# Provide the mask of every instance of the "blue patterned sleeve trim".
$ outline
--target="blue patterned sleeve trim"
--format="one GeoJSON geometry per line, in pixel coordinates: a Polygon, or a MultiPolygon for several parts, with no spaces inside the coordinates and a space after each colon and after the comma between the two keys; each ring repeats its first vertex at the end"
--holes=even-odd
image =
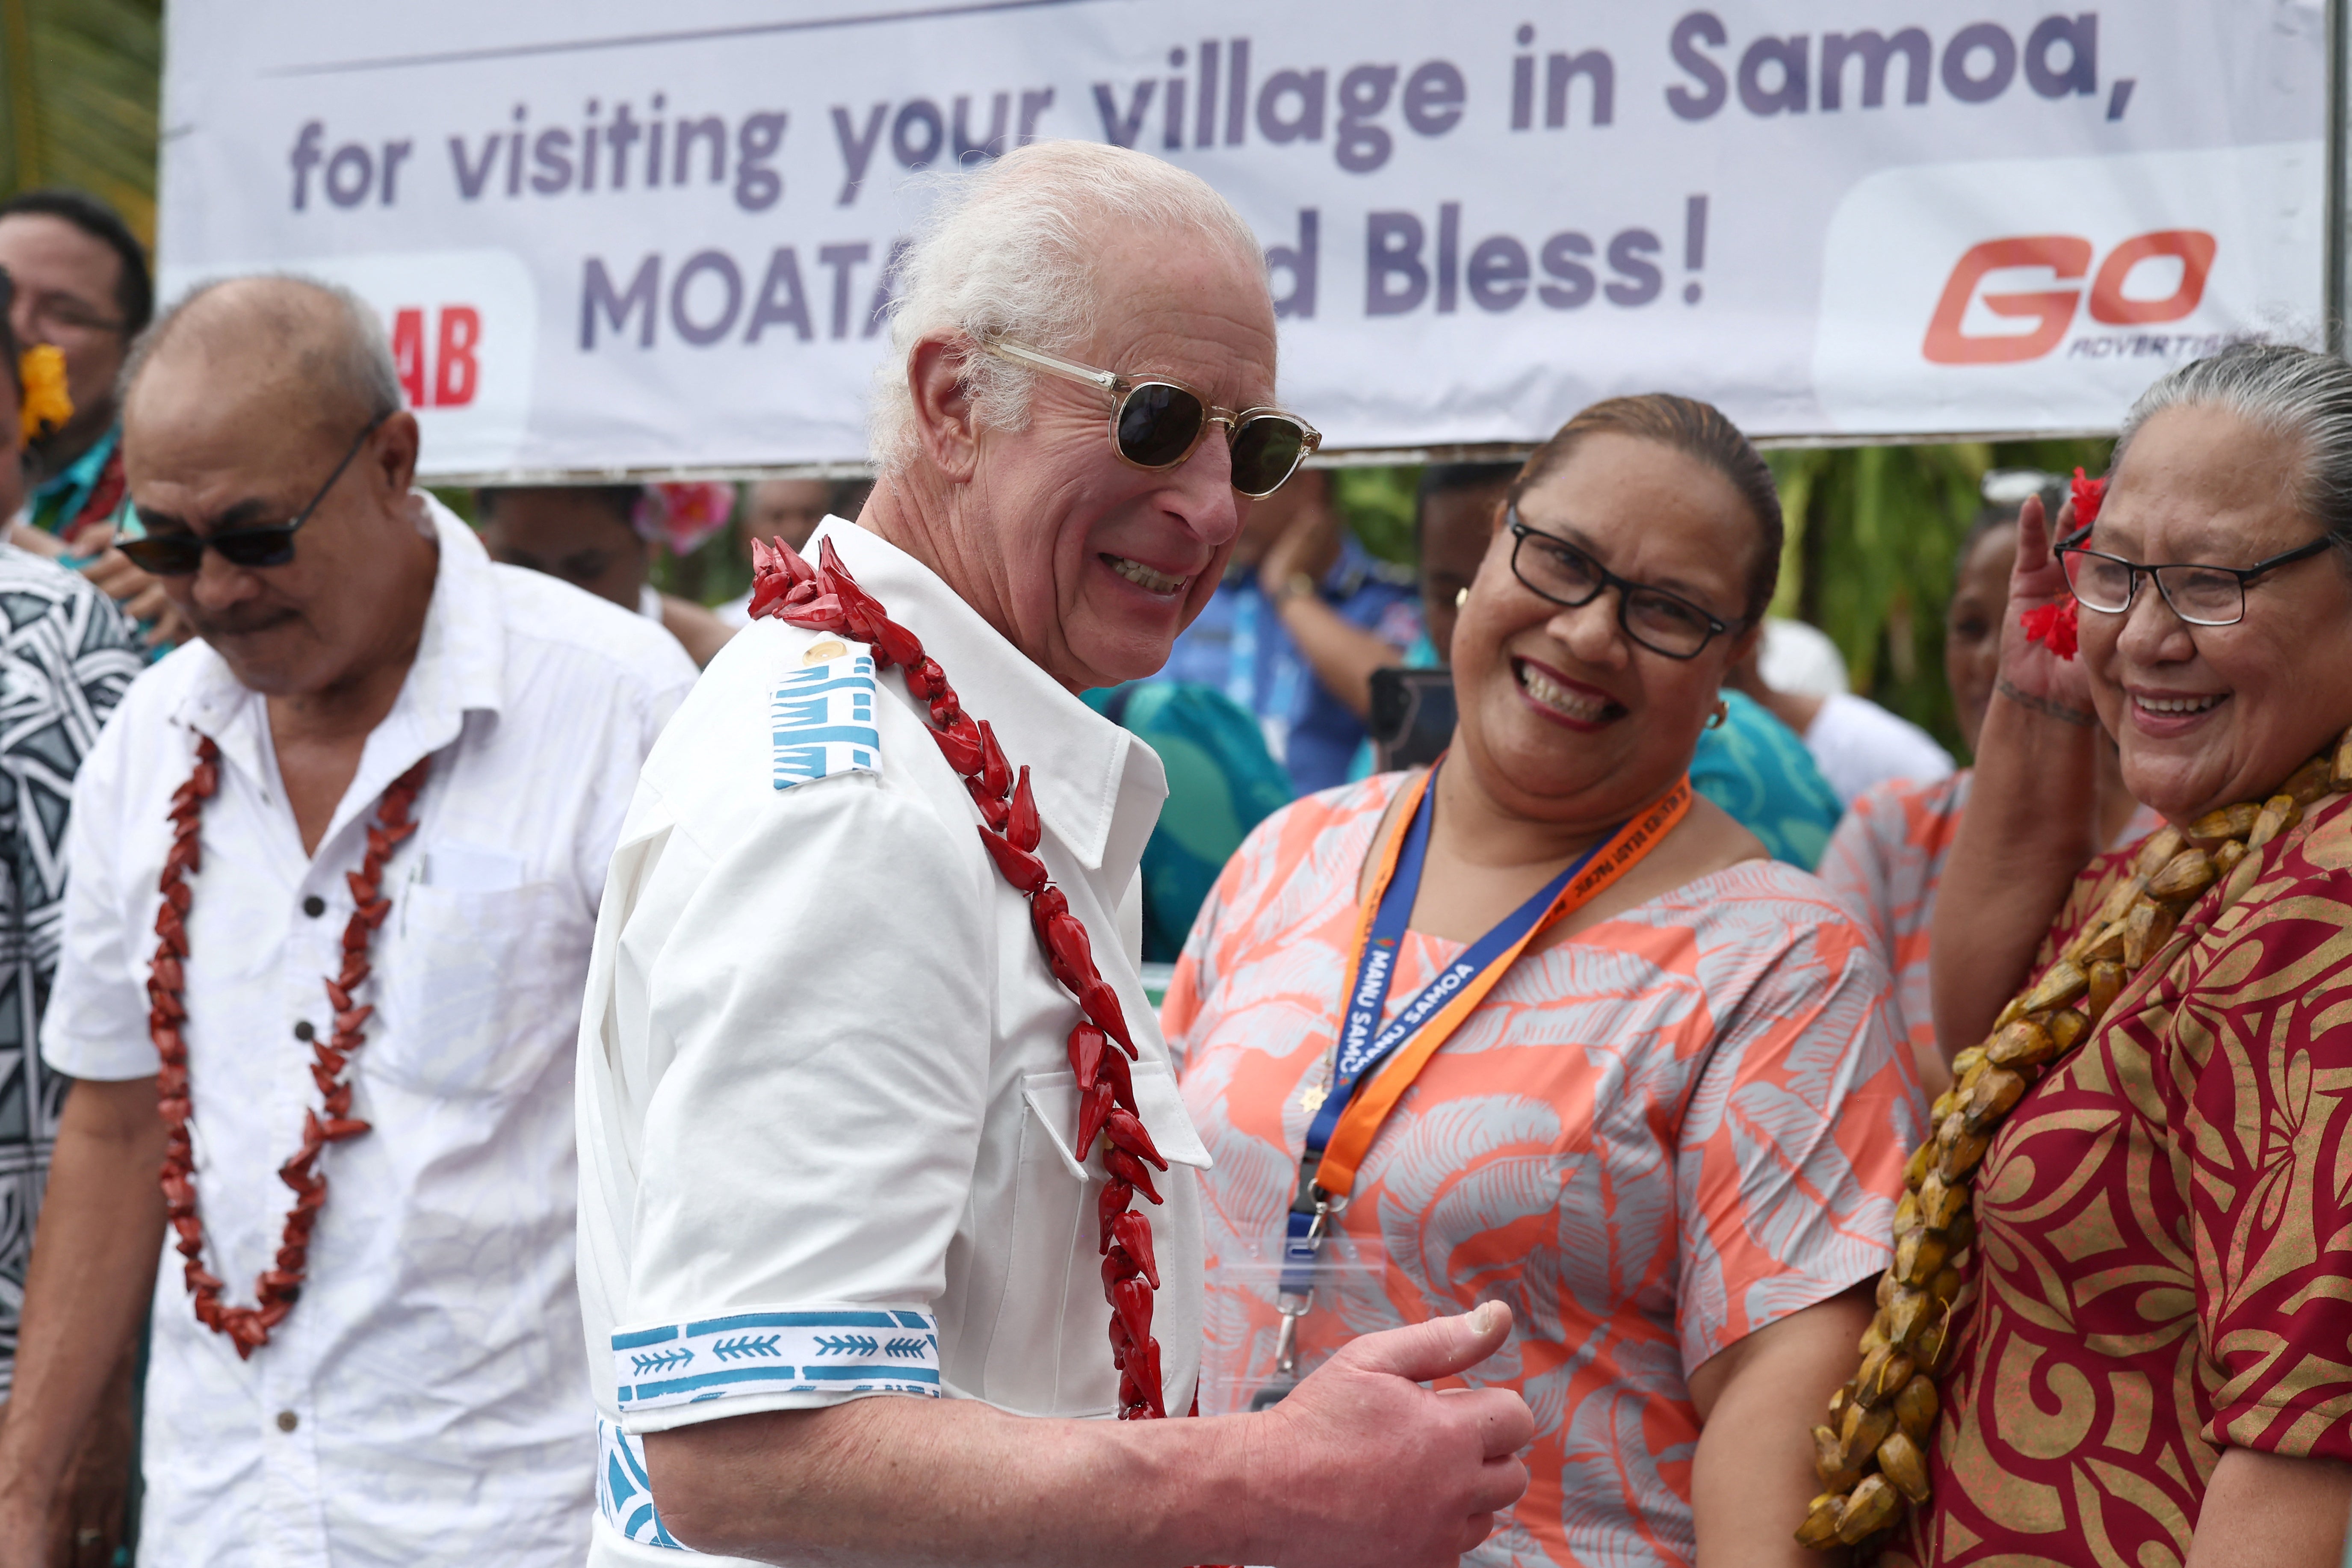
{"type": "Polygon", "coordinates": [[[787,1393],[850,1394],[891,1393],[939,1395],[937,1323],[934,1316],[914,1310],[842,1308],[789,1311],[760,1311],[626,1330],[612,1336],[617,1400],[624,1411],[655,1409],[731,1396],[787,1393]]]}

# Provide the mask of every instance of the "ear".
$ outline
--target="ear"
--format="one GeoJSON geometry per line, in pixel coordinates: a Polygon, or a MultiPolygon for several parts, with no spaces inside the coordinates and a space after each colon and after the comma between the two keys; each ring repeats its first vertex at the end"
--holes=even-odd
{"type": "Polygon", "coordinates": [[[926,337],[916,344],[908,359],[907,374],[919,438],[925,453],[936,468],[951,482],[969,482],[977,469],[978,427],[964,374],[970,346],[960,339],[926,337]]]}
{"type": "Polygon", "coordinates": [[[413,414],[404,409],[389,416],[376,437],[372,465],[380,477],[384,496],[395,506],[404,505],[415,479],[420,442],[418,427],[413,414]]]}

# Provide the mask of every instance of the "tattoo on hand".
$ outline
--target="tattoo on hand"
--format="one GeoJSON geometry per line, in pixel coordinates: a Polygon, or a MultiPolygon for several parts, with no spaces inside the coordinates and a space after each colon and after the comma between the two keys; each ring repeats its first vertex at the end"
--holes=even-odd
{"type": "Polygon", "coordinates": [[[2030,711],[2050,717],[2077,727],[2094,727],[2098,721],[2095,712],[2068,707],[2048,699],[2029,694],[2006,679],[1998,679],[1996,689],[1999,694],[2030,711]]]}

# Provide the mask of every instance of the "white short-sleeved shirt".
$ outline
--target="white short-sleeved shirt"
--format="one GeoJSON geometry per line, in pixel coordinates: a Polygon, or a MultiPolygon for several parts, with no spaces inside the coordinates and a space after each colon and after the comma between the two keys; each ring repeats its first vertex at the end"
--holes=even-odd
{"type": "Polygon", "coordinates": [[[1955,765],[1949,754],[1923,729],[1868,700],[1840,691],[1827,696],[1802,739],[1843,807],[1849,805],[1864,790],[1889,778],[1929,782],[1950,775],[1955,765]]]}
{"type": "Polygon", "coordinates": [[[468,528],[434,505],[439,561],[419,652],[314,856],[306,858],[277,769],[265,704],[203,643],[187,646],[140,676],[83,765],[75,790],[62,960],[42,1036],[49,1065],[75,1078],[126,1081],[157,1073],[145,999],[171,794],[190,775],[199,732],[220,746],[219,790],[204,812],[184,985],[198,1189],[210,1268],[241,1305],[273,1258],[291,1194],[275,1172],[299,1147],[305,1109],[320,1101],[296,1026],[331,1026],[322,978],[337,971],[365,828],[386,785],[429,753],[416,835],[393,854],[384,885],[394,908],[373,940],[366,1042],[352,1060],[353,1113],[373,1128],[320,1156],[331,1191],[309,1247],[308,1279],[290,1315],[249,1361],[194,1319],[177,1252],[163,1252],[145,1395],[143,1565],[577,1565],[585,1546],[593,1448],[577,1352],[572,1055],[595,908],[637,767],[696,671],[661,628],[550,577],[492,564],[468,528]]]}
{"type": "MultiPolygon", "coordinates": [[[[980,816],[895,670],[876,677],[865,646],[760,619],[714,660],[648,762],[614,858],[596,935],[579,1052],[582,1301],[603,1441],[594,1564],[675,1563],[645,1481],[640,1436],[691,1423],[889,1393],[979,1398],[1024,1415],[1109,1415],[1117,1400],[1096,1236],[1101,1160],[1072,1157],[1078,1100],[1064,1040],[1080,1014],[1042,958],[1025,900],[997,873],[975,830],[980,816]]],[[[855,525],[830,519],[822,528],[862,585],[941,663],[968,712],[991,721],[1013,764],[1028,763],[1045,834],[1039,852],[1087,931],[1143,1057],[1132,1071],[1145,1125],[1171,1164],[1150,1217],[1162,1284],[1154,1306],[1169,1408],[1187,1409],[1196,1379],[1202,1285],[1199,1173],[1209,1161],[1176,1092],[1167,1053],[1139,979],[1140,857],[1166,790],[1159,758],[1039,670],[915,559],[855,525]]]]}

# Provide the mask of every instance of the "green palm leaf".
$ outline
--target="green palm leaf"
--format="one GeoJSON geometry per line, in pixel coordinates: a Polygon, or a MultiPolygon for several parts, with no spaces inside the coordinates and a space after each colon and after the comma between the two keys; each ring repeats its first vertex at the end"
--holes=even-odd
{"type": "Polygon", "coordinates": [[[113,205],[142,237],[152,239],[162,32],[161,0],[0,0],[0,194],[42,185],[65,185],[85,189],[113,205]]]}

